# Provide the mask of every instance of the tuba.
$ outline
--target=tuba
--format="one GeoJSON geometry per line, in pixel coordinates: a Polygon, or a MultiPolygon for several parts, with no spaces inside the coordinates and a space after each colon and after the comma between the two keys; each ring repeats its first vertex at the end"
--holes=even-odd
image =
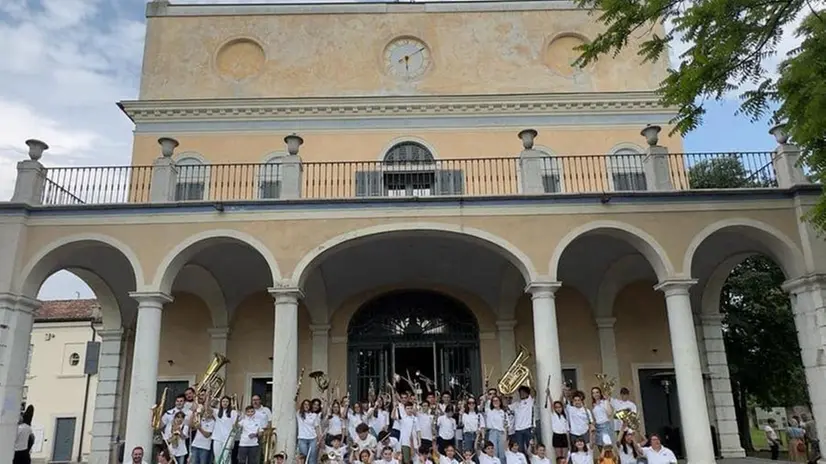
{"type": "Polygon", "coordinates": [[[608,374],[602,373],[598,373],[594,375],[599,383],[599,387],[603,394],[603,398],[608,398],[612,397],[613,389],[616,384],[616,380],[609,377],[608,374]]]}
{"type": "Polygon", "coordinates": [[[623,409],[618,411],[614,414],[615,418],[620,420],[629,428],[634,431],[640,431],[640,419],[638,414],[634,412],[629,409],[623,409]]]}
{"type": "MultiPolygon", "coordinates": [[[[230,363],[229,359],[218,353],[214,353],[214,358],[208,366],[203,378],[197,385],[195,389],[196,396],[204,391],[208,391],[212,395],[220,396],[225,383],[224,379],[220,377],[218,373],[225,365],[230,363]]],[[[216,398],[206,397],[203,405],[209,405],[216,398]]]]}
{"type": "Polygon", "coordinates": [[[517,356],[505,372],[498,383],[498,390],[505,395],[511,395],[530,378],[531,373],[525,363],[532,355],[523,345],[520,345],[520,350],[517,356]]]}
{"type": "Polygon", "coordinates": [[[264,464],[270,464],[275,462],[275,452],[277,441],[277,435],[275,429],[270,421],[267,426],[263,429],[262,433],[263,449],[262,456],[264,464]]]}
{"type": "Polygon", "coordinates": [[[169,388],[167,386],[163,391],[159,403],[152,408],[152,418],[151,423],[153,430],[157,430],[161,428],[162,424],[162,419],[164,412],[164,408],[169,388]]]}
{"type": "Polygon", "coordinates": [[[317,386],[319,390],[323,393],[328,389],[330,385],[330,381],[327,375],[321,370],[316,370],[307,375],[315,381],[317,386]]]}

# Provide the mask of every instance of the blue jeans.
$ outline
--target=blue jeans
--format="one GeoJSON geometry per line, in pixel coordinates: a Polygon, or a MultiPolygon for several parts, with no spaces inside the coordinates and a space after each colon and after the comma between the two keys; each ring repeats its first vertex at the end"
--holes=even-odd
{"type": "Polygon", "coordinates": [[[611,446],[616,434],[615,434],[613,425],[613,421],[608,421],[600,424],[600,423],[595,424],[595,441],[596,445],[602,447],[611,446]]]}
{"type": "Polygon", "coordinates": [[[209,460],[210,454],[210,449],[203,449],[195,447],[192,447],[191,450],[190,464],[211,464],[211,461],[209,460]]]}
{"type": "Polygon", "coordinates": [[[492,429],[488,431],[488,440],[493,443],[495,451],[495,455],[499,458],[500,462],[505,463],[505,451],[506,447],[505,438],[505,433],[502,431],[492,429]]]}
{"type": "Polygon", "coordinates": [[[471,450],[475,452],[475,441],[477,434],[476,432],[464,432],[463,437],[462,450],[471,450]]]}
{"type": "Polygon", "coordinates": [[[318,447],[316,439],[298,439],[298,454],[306,457],[305,462],[307,464],[316,464],[317,455],[318,447]]]}
{"type": "Polygon", "coordinates": [[[514,438],[519,447],[519,451],[526,454],[530,445],[530,441],[532,437],[532,429],[530,428],[520,430],[515,430],[514,438]]]}

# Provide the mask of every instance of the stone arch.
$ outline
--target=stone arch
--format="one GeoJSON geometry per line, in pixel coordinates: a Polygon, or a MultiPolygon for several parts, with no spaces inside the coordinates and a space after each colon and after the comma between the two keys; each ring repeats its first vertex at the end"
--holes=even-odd
{"type": "Polygon", "coordinates": [[[388,233],[422,231],[441,232],[459,237],[465,237],[501,255],[518,269],[525,280],[526,284],[536,280],[537,273],[531,259],[514,245],[502,238],[482,230],[454,224],[438,223],[399,223],[374,226],[347,232],[331,239],[304,255],[294,269],[291,280],[294,285],[303,288],[307,277],[314,264],[320,260],[326,253],[335,248],[351,245],[361,239],[388,233]]]}
{"type": "Polygon", "coordinates": [[[643,230],[629,224],[617,221],[595,221],[583,225],[573,230],[560,240],[549,262],[549,276],[552,281],[557,281],[560,261],[566,248],[578,238],[590,233],[599,233],[611,236],[625,241],[631,245],[645,257],[660,281],[674,275],[674,268],[664,248],[649,234],[643,230]]]}
{"type": "Polygon", "coordinates": [[[197,253],[212,244],[224,242],[240,242],[254,249],[266,262],[270,270],[273,284],[281,280],[281,274],[276,260],[268,248],[261,242],[249,234],[231,229],[219,229],[206,231],[190,236],[167,253],[156,270],[150,289],[156,291],[169,293],[176,277],[187,262],[197,253]]]}
{"type": "Polygon", "coordinates": [[[209,309],[214,327],[227,327],[229,322],[227,305],[223,292],[219,283],[213,274],[208,270],[200,265],[192,264],[186,264],[182,268],[178,277],[175,281],[175,290],[189,293],[198,297],[204,302],[209,309]]]}
{"type": "Polygon", "coordinates": [[[113,250],[122,256],[129,264],[133,287],[127,290],[134,290],[143,286],[144,276],[140,261],[130,247],[115,238],[101,234],[79,234],[61,238],[48,244],[32,257],[22,269],[15,287],[18,292],[27,297],[35,299],[40,288],[47,278],[59,270],[67,270],[83,280],[91,289],[99,300],[104,328],[120,328],[123,324],[122,307],[111,285],[97,272],[89,267],[74,265],[70,262],[72,258],[62,254],[72,253],[73,249],[97,245],[113,250]]]}
{"type": "Polygon", "coordinates": [[[702,290],[699,312],[703,314],[716,314],[720,313],[720,299],[724,285],[734,268],[747,258],[753,255],[753,253],[739,253],[727,258],[717,266],[709,276],[702,290]]]}
{"type": "Polygon", "coordinates": [[[760,221],[747,218],[731,218],[716,222],[706,227],[694,236],[687,248],[683,258],[683,267],[682,272],[684,276],[691,276],[693,263],[699,248],[706,240],[721,231],[735,231],[753,240],[765,248],[765,252],[779,265],[785,274],[787,279],[792,279],[805,275],[805,265],[803,255],[799,248],[790,238],[774,227],[760,221]]]}

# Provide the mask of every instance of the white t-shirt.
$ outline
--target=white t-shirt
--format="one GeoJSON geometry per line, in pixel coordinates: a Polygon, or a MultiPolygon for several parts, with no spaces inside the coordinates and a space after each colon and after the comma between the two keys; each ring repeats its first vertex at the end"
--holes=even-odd
{"type": "Polygon", "coordinates": [[[439,464],[458,464],[458,461],[454,458],[450,458],[444,455],[440,455],[439,458],[439,464]]]}
{"type": "Polygon", "coordinates": [[[661,446],[660,450],[656,451],[650,447],[643,447],[642,449],[643,453],[647,460],[648,464],[672,464],[677,463],[677,459],[672,451],[664,446],[661,446]]]}
{"type": "Polygon", "coordinates": [[[769,425],[765,425],[767,426],[764,426],[764,430],[768,438],[772,440],[776,440],[778,439],[776,431],[769,425]]]}
{"type": "Polygon", "coordinates": [[[171,454],[177,457],[184,456],[188,454],[186,443],[186,441],[190,434],[188,425],[183,425],[178,436],[177,445],[171,445],[173,435],[172,430],[172,422],[170,422],[166,425],[163,436],[170,444],[169,449],[171,454]]]}
{"type": "Polygon", "coordinates": [[[191,411],[184,409],[180,409],[173,408],[166,412],[162,417],[161,424],[165,426],[170,423],[171,423],[178,411],[179,412],[184,412],[184,424],[189,424],[191,416],[191,411]]]}
{"type": "MultiPolygon", "coordinates": [[[[612,397],[611,402],[612,407],[615,412],[622,410],[629,410],[637,414],[637,408],[636,404],[629,400],[624,400],[613,398],[612,397]]],[[[615,430],[618,431],[622,429],[622,421],[618,419],[614,420],[615,426],[615,430]]]]}
{"type": "Polygon", "coordinates": [[[343,462],[344,458],[347,453],[347,446],[341,445],[337,448],[330,446],[325,446],[325,452],[328,456],[332,452],[339,462],[343,462]]]}
{"type": "Polygon", "coordinates": [[[502,409],[489,409],[485,415],[485,422],[487,429],[491,430],[495,430],[499,431],[504,432],[504,422],[505,414],[502,409]]]}
{"type": "Polygon", "coordinates": [[[445,440],[451,440],[455,438],[456,432],[456,423],[455,419],[446,415],[441,415],[437,420],[437,425],[438,433],[439,437],[445,440]]]}
{"type": "Polygon", "coordinates": [[[509,450],[505,451],[506,464],[527,464],[527,459],[526,461],[525,455],[520,452],[515,453],[509,450]]]}
{"type": "Polygon", "coordinates": [[[258,446],[258,433],[261,433],[262,428],[258,420],[254,415],[253,417],[245,416],[241,420],[239,424],[241,428],[241,433],[239,446],[244,447],[251,447],[258,446]],[[254,437],[250,437],[251,433],[256,435],[254,437]]]}
{"type": "Polygon", "coordinates": [[[586,452],[574,452],[570,454],[570,458],[571,464],[593,464],[593,456],[591,451],[586,452]]]}
{"type": "Polygon", "coordinates": [[[28,450],[28,444],[29,438],[32,434],[32,429],[28,424],[22,423],[18,425],[16,438],[15,440],[14,451],[24,451],[28,450]]]}
{"type": "Polygon", "coordinates": [[[525,399],[522,399],[511,405],[510,407],[514,414],[514,429],[518,431],[525,430],[533,427],[533,420],[534,398],[529,396],[525,399]]]}
{"type": "Polygon", "coordinates": [[[364,423],[364,415],[361,413],[355,414],[352,410],[348,410],[348,433],[353,440],[357,436],[356,429],[358,425],[364,423]]]}
{"type": "Polygon", "coordinates": [[[583,406],[579,408],[569,405],[566,408],[566,414],[569,424],[570,434],[578,436],[588,433],[591,415],[589,410],[583,406]]]}
{"type": "Polygon", "coordinates": [[[353,441],[358,447],[358,451],[359,453],[363,450],[375,451],[377,446],[377,441],[376,437],[368,433],[365,439],[361,440],[357,434],[353,441]]]}
{"type": "Polygon", "coordinates": [[[320,424],[318,413],[308,412],[303,415],[300,413],[296,413],[296,415],[298,426],[298,439],[316,439],[318,434],[317,435],[316,429],[320,424]]]}
{"type": "Polygon", "coordinates": [[[623,451],[623,447],[620,443],[618,446],[618,451],[620,464],[634,464],[639,460],[634,457],[633,445],[626,445],[627,452],[623,451]]]}
{"type": "Polygon", "coordinates": [[[417,417],[418,432],[419,431],[423,440],[433,440],[433,417],[431,414],[419,413],[418,412],[417,417]]]}
{"type": "Polygon", "coordinates": [[[603,399],[596,403],[593,407],[593,417],[596,424],[603,424],[608,422],[611,420],[608,412],[609,410],[610,404],[608,400],[603,399]]]}
{"type": "Polygon", "coordinates": [[[214,411],[215,425],[212,437],[212,439],[222,444],[226,441],[238,417],[238,411],[232,410],[228,415],[226,411],[223,412],[223,417],[219,417],[219,410],[215,409],[214,411]]]}
{"type": "Polygon", "coordinates": [[[367,420],[368,426],[378,433],[379,432],[386,429],[389,423],[389,413],[385,410],[379,410],[377,414],[370,414],[367,420]]]}
{"type": "Polygon", "coordinates": [[[418,426],[416,416],[412,415],[405,415],[398,421],[400,424],[400,431],[399,444],[402,446],[411,446],[411,440],[413,440],[414,445],[418,442],[415,440],[414,433],[418,430],[418,426]]]}
{"type": "Polygon", "coordinates": [[[326,434],[333,436],[342,435],[343,433],[343,421],[339,415],[331,414],[327,421],[327,425],[326,434]]]}
{"type": "Polygon", "coordinates": [[[383,459],[379,459],[375,461],[374,460],[375,464],[399,464],[399,462],[395,459],[392,458],[388,461],[387,461],[383,459]]]}
{"type": "Polygon", "coordinates": [[[272,419],[272,413],[270,409],[264,405],[259,408],[254,410],[254,417],[259,423],[262,428],[266,427],[272,419]]]}
{"type": "Polygon", "coordinates": [[[563,415],[558,414],[555,412],[551,412],[552,433],[557,434],[567,434],[569,431],[569,427],[567,418],[563,415]]]}
{"type": "Polygon", "coordinates": [[[474,433],[485,427],[484,419],[482,415],[475,412],[469,413],[462,413],[461,417],[461,421],[463,425],[464,431],[467,433],[474,433]]]}
{"type": "Polygon", "coordinates": [[[196,431],[195,437],[192,441],[191,446],[195,448],[208,450],[211,449],[212,442],[212,438],[205,437],[201,432],[201,430],[210,433],[214,432],[216,425],[216,421],[213,419],[201,418],[199,430],[196,431]]]}
{"type": "Polygon", "coordinates": [[[497,456],[487,456],[489,455],[483,453],[479,455],[479,464],[502,464],[497,456]]]}
{"type": "Polygon", "coordinates": [[[532,455],[530,460],[532,464],[550,464],[550,461],[548,457],[541,458],[535,455],[532,455]]]}

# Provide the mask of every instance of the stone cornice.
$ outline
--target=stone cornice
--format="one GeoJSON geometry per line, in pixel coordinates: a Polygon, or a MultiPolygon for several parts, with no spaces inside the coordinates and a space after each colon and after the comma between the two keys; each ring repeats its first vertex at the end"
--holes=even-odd
{"type": "Polygon", "coordinates": [[[497,95],[458,95],[339,97],[177,100],[144,100],[119,102],[121,108],[135,123],[186,121],[205,121],[293,119],[386,118],[425,116],[475,117],[486,116],[521,116],[559,114],[577,115],[604,114],[661,113],[668,116],[675,113],[674,109],[662,106],[657,95],[652,92],[604,92],[600,93],[572,93],[497,95]]]}
{"type": "Polygon", "coordinates": [[[181,16],[232,16],[255,15],[340,14],[386,14],[423,13],[490,12],[515,11],[569,10],[579,9],[574,2],[566,0],[495,0],[473,2],[458,2],[436,1],[413,3],[387,2],[353,3],[315,2],[311,3],[297,0],[292,3],[252,4],[177,4],[162,0],[147,3],[146,17],[181,16]]]}

